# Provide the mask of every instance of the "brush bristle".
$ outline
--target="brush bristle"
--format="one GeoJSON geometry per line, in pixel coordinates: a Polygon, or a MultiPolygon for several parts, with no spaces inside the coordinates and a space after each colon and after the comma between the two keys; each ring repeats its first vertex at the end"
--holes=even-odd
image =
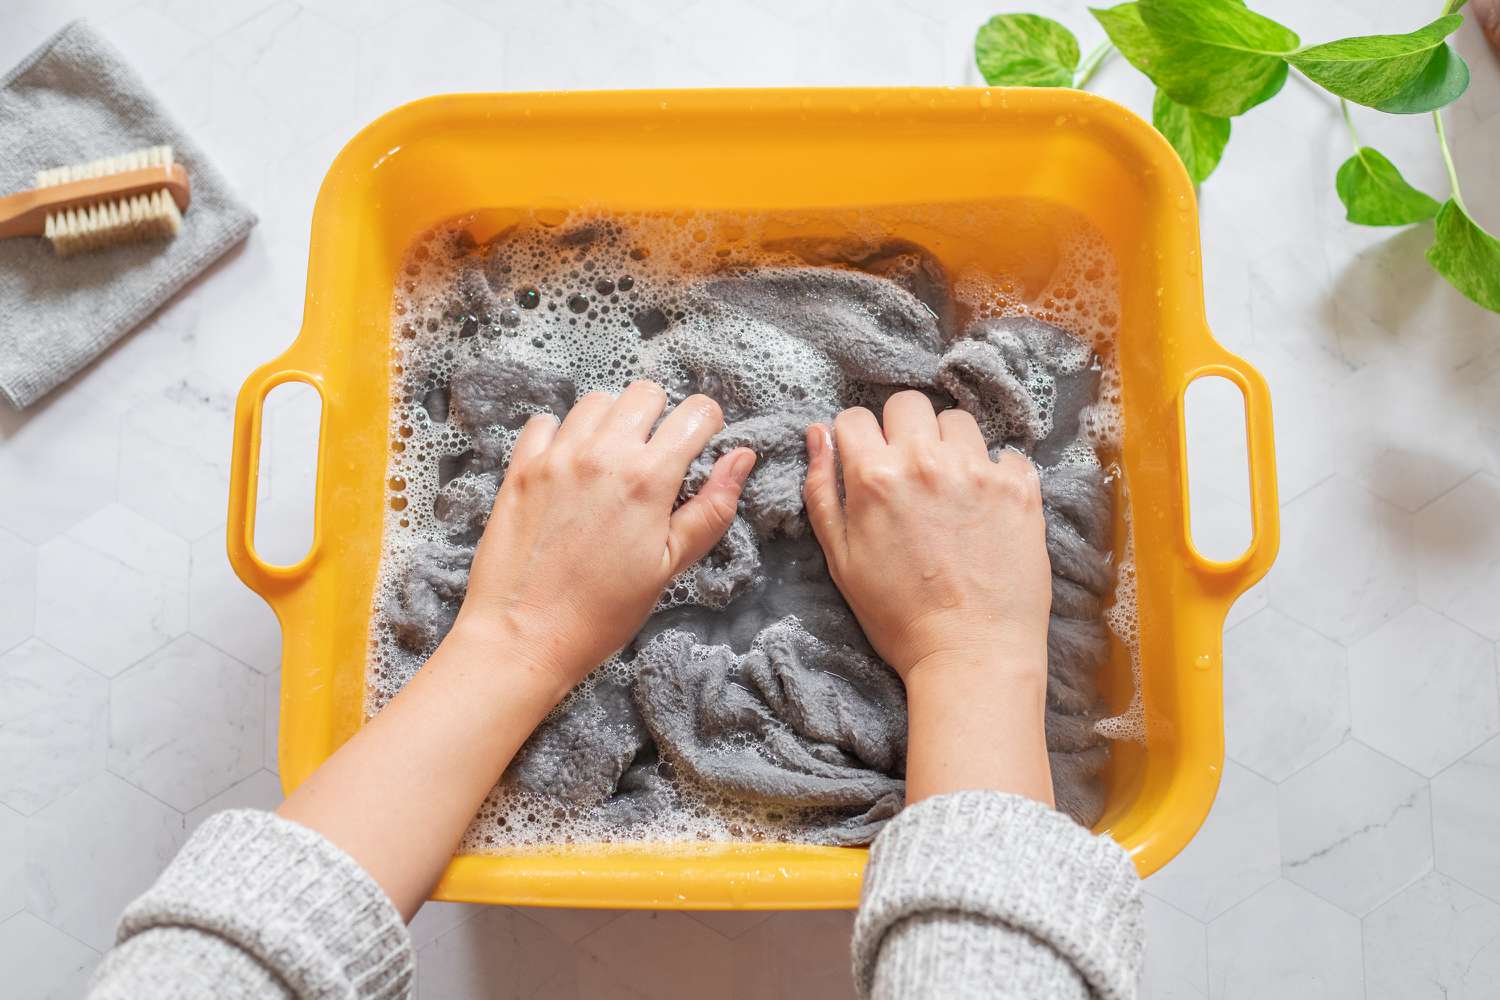
{"type": "Polygon", "coordinates": [[[84,163],[67,165],[41,170],[36,174],[35,187],[42,188],[129,171],[155,167],[170,166],[173,162],[173,152],[170,145],[158,145],[84,163]]]}
{"type": "Polygon", "coordinates": [[[98,203],[47,215],[44,234],[60,257],[122,243],[173,237],[180,230],[182,219],[175,201],[166,188],[130,198],[98,203]]]}

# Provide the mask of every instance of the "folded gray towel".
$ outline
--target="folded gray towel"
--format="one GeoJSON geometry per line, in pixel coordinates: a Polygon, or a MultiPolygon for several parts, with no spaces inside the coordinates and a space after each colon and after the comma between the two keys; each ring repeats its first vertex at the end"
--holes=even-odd
{"type": "Polygon", "coordinates": [[[150,315],[187,282],[244,237],[256,220],[202,153],[171,120],[117,51],[85,22],[75,21],[58,32],[0,81],[0,195],[30,188],[38,169],[85,161],[160,144],[170,145],[192,179],[192,201],[179,234],[171,241],[150,241],[60,259],[42,238],[0,239],[0,395],[19,409],[37,400],[150,315]]]}

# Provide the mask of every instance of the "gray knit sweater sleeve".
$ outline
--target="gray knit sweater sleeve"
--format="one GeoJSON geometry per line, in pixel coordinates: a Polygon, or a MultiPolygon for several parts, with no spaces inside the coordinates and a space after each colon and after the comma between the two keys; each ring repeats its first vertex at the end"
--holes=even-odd
{"type": "Polygon", "coordinates": [[[854,972],[861,996],[885,1000],[992,998],[1097,998],[1121,1000],[1135,996],[1143,949],[1142,888],[1129,856],[1109,838],[1092,835],[1069,818],[1033,800],[991,792],[965,792],[928,799],[905,809],[886,825],[873,844],[854,934],[854,972]]]}
{"type": "Polygon", "coordinates": [[[314,831],[266,812],[241,810],[215,814],[201,825],[156,882],[124,911],[114,946],[93,979],[89,1000],[184,1000],[200,998],[308,998],[393,1000],[411,995],[415,960],[410,937],[398,911],[371,877],[352,858],[314,831]]]}

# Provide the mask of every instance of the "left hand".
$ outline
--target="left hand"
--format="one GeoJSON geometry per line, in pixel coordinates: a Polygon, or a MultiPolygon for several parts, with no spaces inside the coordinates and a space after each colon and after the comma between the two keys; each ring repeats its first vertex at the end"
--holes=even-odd
{"type": "Polygon", "coordinates": [[[652,381],[636,381],[616,398],[599,391],[581,397],[561,425],[550,415],[533,416],[522,431],[473,562],[466,597],[452,632],[459,637],[503,646],[507,661],[537,668],[556,683],[558,698],[638,631],[670,578],[707,554],[723,535],[735,514],[741,489],[755,462],[754,452],[742,447],[720,457],[698,494],[673,511],[688,466],[724,423],[718,404],[704,394],[685,399],[651,432],[668,399],[664,390],[652,381]]]}

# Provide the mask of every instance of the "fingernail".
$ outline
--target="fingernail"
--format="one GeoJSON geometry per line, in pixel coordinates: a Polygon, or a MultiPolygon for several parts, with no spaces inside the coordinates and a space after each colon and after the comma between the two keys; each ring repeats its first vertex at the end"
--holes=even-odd
{"type": "Polygon", "coordinates": [[[757,456],[752,452],[747,451],[738,453],[732,461],[729,471],[730,480],[737,486],[743,486],[753,468],[757,456]]]}
{"type": "Polygon", "coordinates": [[[807,449],[810,459],[815,459],[821,454],[825,447],[824,436],[825,432],[821,425],[810,425],[806,438],[807,449]]]}

